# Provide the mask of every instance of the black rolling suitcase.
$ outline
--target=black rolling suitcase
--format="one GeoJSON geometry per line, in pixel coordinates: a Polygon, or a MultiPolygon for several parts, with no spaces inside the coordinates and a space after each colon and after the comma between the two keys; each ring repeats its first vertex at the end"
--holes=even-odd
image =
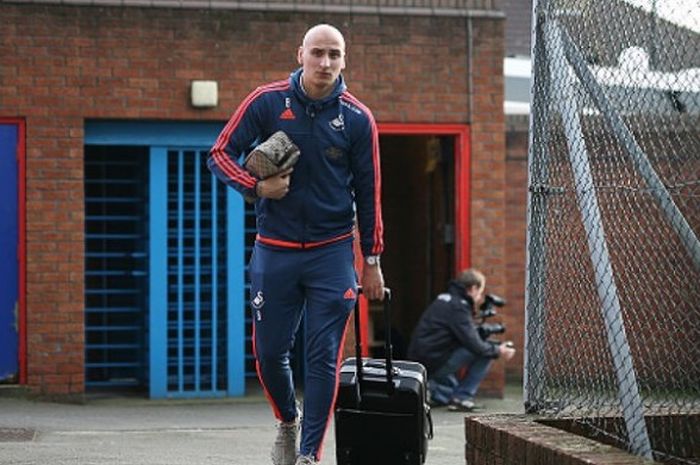
{"type": "Polygon", "coordinates": [[[427,372],[423,365],[417,362],[392,360],[392,352],[390,336],[390,308],[391,292],[386,288],[384,304],[386,326],[385,359],[361,358],[361,349],[359,315],[359,304],[355,309],[356,356],[343,361],[340,370],[339,389],[335,407],[336,460],[338,465],[420,465],[425,462],[429,441],[433,434],[432,420],[426,394],[427,372]]]}

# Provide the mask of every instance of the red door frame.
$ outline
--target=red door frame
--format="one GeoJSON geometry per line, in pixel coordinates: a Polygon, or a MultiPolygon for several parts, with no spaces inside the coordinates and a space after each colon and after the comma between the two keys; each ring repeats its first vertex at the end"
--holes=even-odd
{"type": "MultiPolygon", "coordinates": [[[[411,123],[377,123],[379,135],[438,135],[455,136],[455,149],[454,153],[455,167],[455,270],[461,270],[467,268],[470,263],[470,139],[469,126],[462,124],[433,124],[411,123]]],[[[366,301],[363,297],[360,301],[361,322],[361,337],[363,341],[368,341],[368,306],[366,301]]],[[[363,345],[363,355],[368,356],[367,344],[363,345]]],[[[362,260],[357,260],[359,270],[362,265],[362,260]]]]}
{"type": "Polygon", "coordinates": [[[26,133],[25,120],[21,118],[0,117],[0,124],[17,125],[17,137],[18,192],[18,274],[19,287],[18,292],[18,337],[19,343],[18,354],[19,384],[26,384],[27,373],[26,366],[27,358],[26,341],[26,180],[26,133]]]}
{"type": "Polygon", "coordinates": [[[455,137],[455,250],[455,270],[459,271],[468,267],[470,262],[470,153],[469,126],[457,124],[414,124],[392,123],[378,123],[379,135],[451,135],[455,137]]]}

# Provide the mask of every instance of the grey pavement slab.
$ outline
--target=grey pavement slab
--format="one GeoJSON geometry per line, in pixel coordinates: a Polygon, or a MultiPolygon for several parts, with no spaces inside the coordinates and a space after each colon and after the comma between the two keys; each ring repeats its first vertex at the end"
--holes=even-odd
{"type": "MultiPolygon", "coordinates": [[[[269,452],[275,433],[274,421],[269,407],[261,394],[255,392],[244,397],[214,400],[154,400],[120,397],[90,398],[81,405],[33,401],[15,397],[0,397],[0,465],[270,465],[269,452]]],[[[435,437],[430,444],[426,465],[455,465],[464,463],[464,413],[450,412],[443,408],[433,409],[435,437]]],[[[523,413],[521,392],[518,386],[508,386],[505,399],[477,399],[485,408],[475,413],[523,413]]],[[[321,465],[335,464],[334,433],[332,423],[326,437],[321,465]]]]}

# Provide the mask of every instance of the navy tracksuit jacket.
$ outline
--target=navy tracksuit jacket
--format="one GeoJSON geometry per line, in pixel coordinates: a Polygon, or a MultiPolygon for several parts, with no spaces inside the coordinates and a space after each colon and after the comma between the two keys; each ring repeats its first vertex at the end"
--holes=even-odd
{"type": "Polygon", "coordinates": [[[249,268],[251,284],[250,301],[254,322],[254,345],[258,374],[277,419],[290,422],[296,415],[294,389],[289,362],[289,350],[305,308],[306,370],[304,412],[300,453],[320,458],[322,444],[337,390],[337,372],[347,320],[356,299],[357,280],[353,264],[353,239],[356,213],[363,255],[380,255],[383,249],[383,230],[380,200],[381,179],[377,128],[370,110],[348,92],[341,75],[333,92],[323,100],[310,100],[300,87],[301,68],[285,80],[259,87],[244,100],[224,128],[210,152],[208,167],[220,179],[244,195],[255,197],[256,179],[238,164],[254,147],[278,130],[283,130],[300,149],[301,154],[292,174],[289,193],[280,200],[257,198],[255,204],[257,229],[258,233],[249,268]]]}

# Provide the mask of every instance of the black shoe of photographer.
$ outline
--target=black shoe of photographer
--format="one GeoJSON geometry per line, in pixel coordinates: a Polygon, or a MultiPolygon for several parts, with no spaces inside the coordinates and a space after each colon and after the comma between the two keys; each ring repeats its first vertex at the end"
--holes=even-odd
{"type": "Polygon", "coordinates": [[[470,412],[474,411],[478,407],[472,399],[455,399],[457,398],[451,400],[448,406],[448,410],[453,411],[470,412]]]}
{"type": "Polygon", "coordinates": [[[428,405],[432,408],[436,408],[448,406],[450,404],[443,401],[441,401],[434,399],[428,399],[428,405]]]}

